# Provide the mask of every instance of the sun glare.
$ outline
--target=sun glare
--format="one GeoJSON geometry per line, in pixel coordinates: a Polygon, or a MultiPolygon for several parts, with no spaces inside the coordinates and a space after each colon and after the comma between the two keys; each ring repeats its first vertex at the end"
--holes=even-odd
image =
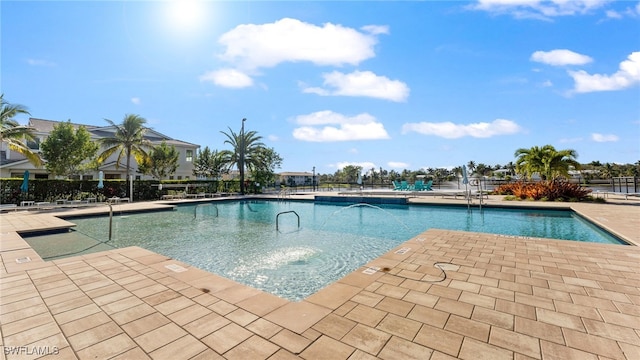
{"type": "Polygon", "coordinates": [[[205,17],[205,8],[203,5],[204,1],[194,0],[174,0],[169,2],[167,9],[167,16],[172,27],[178,30],[191,30],[196,28],[201,25],[205,17]]]}

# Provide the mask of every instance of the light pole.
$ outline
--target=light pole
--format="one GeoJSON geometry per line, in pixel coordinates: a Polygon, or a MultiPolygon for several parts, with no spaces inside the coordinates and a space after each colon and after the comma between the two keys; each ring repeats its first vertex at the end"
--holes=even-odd
{"type": "Polygon", "coordinates": [[[243,118],[242,121],[241,132],[241,136],[240,134],[241,139],[239,159],[240,182],[240,191],[241,195],[244,195],[245,191],[244,182],[244,158],[245,144],[244,127],[244,123],[246,120],[246,118],[243,118]]]}
{"type": "Polygon", "coordinates": [[[315,193],[316,188],[315,171],[315,165],[312,170],[313,174],[312,179],[312,188],[315,193]]]}

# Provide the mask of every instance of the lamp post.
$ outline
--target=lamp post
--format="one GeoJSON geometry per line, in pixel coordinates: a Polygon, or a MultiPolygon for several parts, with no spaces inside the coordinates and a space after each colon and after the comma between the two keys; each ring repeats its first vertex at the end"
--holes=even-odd
{"type": "Polygon", "coordinates": [[[246,121],[246,117],[242,119],[241,134],[241,141],[240,148],[239,161],[240,183],[240,191],[241,195],[244,195],[245,191],[244,182],[244,158],[245,154],[244,153],[245,149],[244,126],[244,122],[246,121]]]}
{"type": "Polygon", "coordinates": [[[314,192],[316,191],[316,187],[315,172],[315,166],[313,166],[312,173],[313,171],[312,182],[312,188],[314,192]]]}

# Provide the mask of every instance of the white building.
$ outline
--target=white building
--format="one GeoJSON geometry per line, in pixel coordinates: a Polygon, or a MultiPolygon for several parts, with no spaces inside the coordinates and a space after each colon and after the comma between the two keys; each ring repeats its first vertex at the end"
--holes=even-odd
{"type": "MultiPolygon", "coordinates": [[[[0,149],[0,178],[22,178],[25,170],[29,170],[31,179],[45,179],[52,178],[44,166],[38,168],[32,164],[21,154],[8,149],[7,144],[3,142],[0,149]]],[[[148,128],[144,137],[154,145],[158,145],[165,141],[167,145],[174,146],[180,155],[178,168],[174,174],[167,179],[193,179],[193,162],[197,149],[201,146],[171,138],[148,128]]],[[[83,179],[97,179],[99,171],[103,171],[105,179],[126,179],[126,159],[121,160],[121,163],[116,166],[118,151],[109,158],[103,162],[97,171],[89,171],[81,175],[83,179]]],[[[27,141],[28,147],[37,154],[40,150],[40,145],[48,136],[54,128],[60,122],[56,121],[30,118],[28,126],[34,129],[33,133],[36,141],[27,141]]],[[[114,126],[97,126],[71,123],[75,130],[82,125],[91,135],[92,141],[97,141],[102,138],[113,137],[116,130],[114,126]]],[[[132,173],[135,179],[151,179],[152,177],[137,173],[138,166],[132,155],[131,161],[132,173]]],[[[98,154],[102,152],[104,148],[98,149],[98,154]]]]}

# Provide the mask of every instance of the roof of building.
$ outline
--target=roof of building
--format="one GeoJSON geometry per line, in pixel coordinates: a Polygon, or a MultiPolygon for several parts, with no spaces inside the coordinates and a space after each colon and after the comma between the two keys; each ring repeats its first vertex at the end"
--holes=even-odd
{"type": "MultiPolygon", "coordinates": [[[[199,145],[180,140],[174,139],[147,127],[145,138],[153,142],[159,142],[164,141],[169,145],[175,145],[199,147],[199,145]]],[[[85,127],[89,132],[98,137],[110,137],[114,132],[115,127],[110,125],[106,126],[98,126],[85,124],[73,123],[69,123],[76,129],[80,127],[85,127]]],[[[29,118],[29,126],[34,128],[36,132],[50,133],[56,125],[57,125],[63,122],[59,121],[33,118],[29,118]]]]}

